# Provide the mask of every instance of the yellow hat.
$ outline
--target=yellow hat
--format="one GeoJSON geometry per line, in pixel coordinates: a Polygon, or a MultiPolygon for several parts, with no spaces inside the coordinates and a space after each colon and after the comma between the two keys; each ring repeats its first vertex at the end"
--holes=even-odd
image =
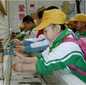
{"type": "Polygon", "coordinates": [[[64,24],[64,23],[66,19],[66,15],[63,13],[65,12],[63,12],[59,9],[51,9],[53,10],[44,11],[43,17],[41,22],[39,26],[36,27],[36,30],[40,30],[45,29],[48,25],[53,24],[64,24]]]}
{"type": "Polygon", "coordinates": [[[68,21],[66,23],[70,27],[74,28],[74,27],[76,28],[77,22],[86,22],[86,14],[82,13],[76,14],[76,15],[68,21]],[[78,21],[76,22],[76,21],[78,21]]]}
{"type": "Polygon", "coordinates": [[[77,21],[86,22],[86,14],[82,13],[78,14],[76,14],[75,17],[74,17],[69,21],[77,21]]]}

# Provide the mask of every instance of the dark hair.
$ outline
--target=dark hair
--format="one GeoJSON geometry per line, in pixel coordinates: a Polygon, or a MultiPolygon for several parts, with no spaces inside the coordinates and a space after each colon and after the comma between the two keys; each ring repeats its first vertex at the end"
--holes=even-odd
{"type": "Polygon", "coordinates": [[[34,22],[33,18],[29,15],[26,15],[23,19],[23,23],[26,22],[26,23],[30,23],[30,22],[34,23],[34,22]]]}
{"type": "Polygon", "coordinates": [[[47,8],[42,7],[38,9],[37,15],[39,19],[43,19],[42,18],[44,11],[54,9],[60,9],[58,7],[54,6],[50,6],[47,8]]]}
{"type": "Polygon", "coordinates": [[[60,9],[58,7],[54,6],[48,6],[50,7],[46,8],[46,10],[56,9],[60,9]]]}
{"type": "Polygon", "coordinates": [[[42,7],[38,9],[37,14],[37,15],[39,19],[42,19],[43,14],[45,10],[45,9],[46,8],[42,7]]]}
{"type": "Polygon", "coordinates": [[[60,24],[61,28],[61,30],[65,30],[66,26],[64,24],[60,24]]]}

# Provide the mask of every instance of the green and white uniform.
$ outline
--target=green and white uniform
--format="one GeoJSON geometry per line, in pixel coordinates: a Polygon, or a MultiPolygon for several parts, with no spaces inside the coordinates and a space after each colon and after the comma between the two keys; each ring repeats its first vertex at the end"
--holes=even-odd
{"type": "Polygon", "coordinates": [[[76,75],[77,77],[79,77],[79,79],[84,81],[85,83],[86,81],[86,76],[84,76],[84,79],[81,77],[77,76],[77,75],[78,74],[76,74],[69,69],[69,65],[71,65],[71,64],[83,69],[86,71],[86,62],[83,57],[83,54],[80,48],[76,43],[72,42],[63,42],[63,40],[66,36],[70,34],[70,30],[69,32],[67,28],[66,30],[63,31],[55,40],[52,44],[50,48],[46,48],[48,49],[44,51],[40,57],[39,55],[36,66],[37,72],[41,75],[45,76],[52,75],[53,72],[62,70],[64,71],[68,71],[72,74],[76,75]]]}

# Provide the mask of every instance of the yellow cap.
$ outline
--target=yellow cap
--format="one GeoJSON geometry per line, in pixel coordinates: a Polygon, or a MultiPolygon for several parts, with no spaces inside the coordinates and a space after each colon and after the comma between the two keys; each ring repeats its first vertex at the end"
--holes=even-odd
{"type": "Polygon", "coordinates": [[[80,14],[77,14],[72,18],[68,21],[66,23],[68,26],[73,28],[76,27],[77,23],[75,22],[86,22],[86,14],[82,13],[78,13],[80,14]]]}
{"type": "Polygon", "coordinates": [[[36,27],[36,31],[37,29],[38,31],[46,28],[48,25],[53,24],[64,24],[64,23],[66,19],[66,15],[63,13],[65,12],[63,12],[59,9],[51,9],[53,10],[44,11],[43,17],[41,22],[39,26],[36,27]]]}
{"type": "Polygon", "coordinates": [[[82,13],[78,14],[77,14],[69,21],[75,21],[86,22],[86,14],[82,13]]]}

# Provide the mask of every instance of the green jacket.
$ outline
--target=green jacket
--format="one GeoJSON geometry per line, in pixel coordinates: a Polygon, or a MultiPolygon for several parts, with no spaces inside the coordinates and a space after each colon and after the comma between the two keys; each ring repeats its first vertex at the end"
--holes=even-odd
{"type": "Polygon", "coordinates": [[[83,76],[79,74],[73,72],[69,67],[69,65],[74,65],[85,71],[86,71],[86,62],[83,57],[83,54],[79,46],[76,44],[72,42],[62,42],[63,38],[70,34],[70,33],[67,29],[61,33],[56,39],[53,43],[50,48],[49,48],[40,55],[42,56],[39,56],[37,61],[36,66],[37,72],[41,75],[42,75],[46,76],[51,74],[55,71],[64,70],[66,70],[75,75],[85,82],[86,82],[86,76],[83,76]]]}

